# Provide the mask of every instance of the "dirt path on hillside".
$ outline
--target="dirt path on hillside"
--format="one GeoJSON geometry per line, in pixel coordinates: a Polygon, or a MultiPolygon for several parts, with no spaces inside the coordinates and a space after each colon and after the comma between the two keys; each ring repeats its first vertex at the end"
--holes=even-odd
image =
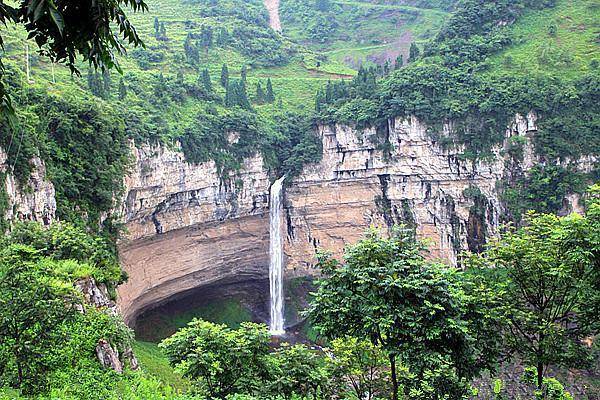
{"type": "Polygon", "coordinates": [[[281,32],[281,25],[279,15],[279,0],[264,0],[264,4],[268,11],[269,15],[269,21],[271,28],[278,32],[281,32]]]}

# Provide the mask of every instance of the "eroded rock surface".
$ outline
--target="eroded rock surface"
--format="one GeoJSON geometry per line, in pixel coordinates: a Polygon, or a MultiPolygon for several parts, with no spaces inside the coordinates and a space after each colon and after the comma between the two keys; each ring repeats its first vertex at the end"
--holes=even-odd
{"type": "MultiPolygon", "coordinates": [[[[446,126],[434,136],[415,118],[389,120],[387,127],[362,131],[342,126],[320,126],[324,154],[321,162],[309,166],[286,188],[284,204],[286,278],[316,274],[314,254],[318,248],[328,249],[340,256],[345,245],[356,242],[371,225],[386,228],[399,224],[415,227],[420,236],[428,241],[433,255],[456,265],[460,263],[459,255],[463,250],[481,251],[489,237],[496,234],[505,211],[500,200],[498,181],[518,177],[537,163],[530,140],[537,130],[535,114],[517,117],[507,130],[505,144],[495,149],[491,160],[470,161],[461,157],[464,148],[443,148],[438,142],[452,127],[446,126]],[[508,149],[512,136],[520,136],[524,147],[517,158],[508,149]]],[[[270,179],[259,155],[245,160],[243,169],[235,175],[221,177],[212,162],[190,166],[177,148],[144,147],[135,150],[135,169],[126,182],[127,190],[121,213],[128,230],[127,238],[120,245],[121,260],[130,280],[119,288],[119,304],[127,322],[132,324],[139,313],[165,301],[178,293],[208,285],[227,284],[268,277],[268,198],[270,179]]],[[[566,211],[580,208],[576,195],[566,198],[566,211]]]]}
{"type": "Polygon", "coordinates": [[[12,171],[12,166],[4,149],[0,148],[0,185],[3,185],[0,190],[5,193],[8,202],[4,210],[0,210],[4,213],[3,219],[10,222],[23,221],[38,221],[47,225],[55,220],[56,208],[55,190],[53,185],[46,177],[46,167],[42,160],[36,156],[30,162],[32,166],[31,174],[27,181],[21,184],[17,180],[12,171]]]}

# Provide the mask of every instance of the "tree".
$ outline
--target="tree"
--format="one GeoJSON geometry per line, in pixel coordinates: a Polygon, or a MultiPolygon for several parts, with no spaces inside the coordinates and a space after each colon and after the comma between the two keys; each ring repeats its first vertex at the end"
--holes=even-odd
{"type": "Polygon", "coordinates": [[[477,285],[470,285],[457,269],[424,261],[424,246],[414,238],[414,234],[404,229],[395,229],[390,238],[382,238],[376,230],[369,231],[365,239],[346,249],[343,264],[326,254],[318,254],[318,264],[324,276],[317,281],[318,289],[310,303],[309,317],[316,330],[327,338],[332,339],[346,335],[368,338],[376,346],[380,346],[388,358],[392,385],[392,399],[398,399],[399,383],[396,367],[399,360],[407,369],[407,376],[404,380],[404,393],[407,399],[427,399],[460,398],[467,392],[468,382],[482,370],[492,368],[498,349],[497,330],[495,324],[495,315],[490,314],[490,294],[480,295],[477,285]]]}
{"type": "Polygon", "coordinates": [[[3,249],[0,253],[0,366],[0,377],[10,377],[12,368],[16,369],[13,386],[21,388],[27,393],[35,393],[45,389],[47,374],[52,365],[51,357],[44,356],[54,348],[60,340],[56,327],[75,316],[77,312],[74,306],[77,298],[71,285],[66,285],[54,277],[55,261],[49,260],[45,262],[39,259],[39,253],[32,247],[14,244],[3,249]]]}
{"type": "Polygon", "coordinates": [[[202,45],[205,49],[208,52],[208,48],[212,47],[213,43],[213,31],[212,26],[208,26],[204,25],[201,28],[200,40],[202,45]]]}
{"type": "Polygon", "coordinates": [[[228,69],[226,64],[223,64],[221,71],[221,75],[220,80],[221,85],[225,88],[227,88],[229,83],[229,74],[228,69]]]}
{"type": "Polygon", "coordinates": [[[184,328],[165,340],[159,345],[165,352],[171,365],[175,366],[187,377],[197,381],[202,392],[211,398],[218,398],[222,399],[233,393],[250,394],[258,392],[267,380],[269,345],[270,335],[266,326],[252,323],[242,323],[240,328],[233,330],[223,325],[215,324],[201,320],[195,319],[184,328]]]}
{"type": "Polygon", "coordinates": [[[158,17],[155,16],[154,21],[154,35],[158,40],[159,35],[159,31],[160,25],[158,17]]]}
{"type": "Polygon", "coordinates": [[[192,37],[190,33],[187,34],[184,44],[184,50],[187,61],[193,66],[196,66],[199,62],[200,58],[198,49],[192,41],[192,37]]]}
{"type": "Polygon", "coordinates": [[[316,0],[315,2],[315,6],[318,11],[325,12],[329,10],[330,8],[330,1],[328,0],[316,0]]]}
{"type": "Polygon", "coordinates": [[[395,70],[400,69],[403,65],[403,56],[401,53],[395,60],[394,68],[395,70]]]}
{"type": "Polygon", "coordinates": [[[256,92],[256,100],[255,98],[256,103],[261,104],[263,104],[265,100],[265,94],[260,83],[260,82],[257,83],[256,92]]]}
{"type": "Polygon", "coordinates": [[[160,23],[159,34],[158,39],[161,40],[168,40],[165,23],[163,22],[160,23]]]}
{"type": "MultiPolygon", "coordinates": [[[[148,7],[144,1],[120,0],[99,3],[94,0],[82,0],[77,3],[78,7],[73,7],[70,2],[40,2],[33,0],[26,0],[17,3],[17,7],[4,3],[0,8],[0,21],[5,24],[9,22],[22,24],[29,35],[40,47],[44,47],[43,54],[47,56],[54,62],[66,62],[73,72],[77,72],[76,61],[77,55],[81,55],[94,67],[111,68],[115,66],[115,59],[111,51],[123,52],[124,48],[118,41],[119,35],[114,32],[115,27],[125,41],[132,43],[136,46],[142,44],[141,40],[126,15],[123,6],[130,7],[134,11],[147,11],[148,7]]],[[[0,36],[0,45],[4,41],[0,36]]]]}
{"type": "Polygon", "coordinates": [[[212,84],[210,76],[208,69],[203,69],[201,77],[202,85],[206,93],[212,93],[212,84]]]}
{"type": "Polygon", "coordinates": [[[270,357],[269,379],[265,385],[263,395],[267,398],[280,395],[287,399],[302,398],[331,398],[331,392],[334,388],[331,378],[331,364],[329,359],[302,344],[290,345],[284,342],[270,357]]]}
{"type": "Polygon", "coordinates": [[[343,382],[348,382],[351,389],[354,393],[355,398],[369,400],[376,398],[384,398],[388,397],[390,391],[389,384],[386,374],[386,368],[387,362],[385,354],[378,346],[374,346],[369,340],[363,340],[348,336],[334,339],[331,343],[331,350],[333,354],[333,359],[332,361],[334,370],[333,374],[341,378],[343,382]]]}
{"type": "Polygon", "coordinates": [[[273,103],[275,100],[275,96],[273,90],[272,84],[270,78],[267,79],[266,92],[265,99],[267,103],[273,103]]]}
{"type": "Polygon", "coordinates": [[[247,69],[246,65],[243,65],[241,69],[241,79],[246,85],[247,77],[247,69]]]}
{"type": "Polygon", "coordinates": [[[112,84],[109,71],[105,69],[102,73],[102,82],[103,88],[104,98],[108,98],[110,97],[111,89],[111,84],[112,84]]]}
{"type": "Polygon", "coordinates": [[[409,60],[407,61],[411,62],[415,61],[419,56],[420,55],[420,51],[417,45],[413,42],[412,41],[409,51],[409,60]]]}
{"type": "Polygon", "coordinates": [[[123,78],[121,78],[119,82],[118,95],[119,100],[124,100],[127,96],[127,88],[126,86],[123,78]]]}
{"type": "Polygon", "coordinates": [[[571,366],[582,366],[589,358],[590,350],[581,340],[597,333],[600,326],[600,296],[597,291],[600,286],[600,274],[597,265],[600,254],[600,201],[594,198],[585,217],[575,214],[565,217],[530,212],[525,219],[525,227],[507,232],[499,241],[495,242],[479,262],[484,263],[479,269],[488,267],[497,295],[502,302],[507,320],[507,346],[522,356],[524,360],[536,368],[536,382],[538,389],[542,388],[547,367],[552,364],[571,366]]]}

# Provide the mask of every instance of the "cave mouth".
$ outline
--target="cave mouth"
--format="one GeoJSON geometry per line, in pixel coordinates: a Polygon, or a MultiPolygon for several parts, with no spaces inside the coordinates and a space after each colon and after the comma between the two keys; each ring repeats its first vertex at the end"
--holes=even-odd
{"type": "MultiPolygon", "coordinates": [[[[159,342],[184,327],[194,318],[201,318],[212,322],[225,324],[232,328],[238,327],[240,323],[247,321],[269,324],[269,279],[253,279],[238,282],[221,282],[192,289],[175,295],[164,302],[148,309],[139,314],[135,320],[134,329],[136,340],[151,342],[159,342]]],[[[307,307],[309,293],[313,288],[312,279],[308,277],[299,277],[284,281],[286,327],[291,328],[295,335],[306,336],[302,331],[306,329],[302,321],[301,311],[307,307]]]]}

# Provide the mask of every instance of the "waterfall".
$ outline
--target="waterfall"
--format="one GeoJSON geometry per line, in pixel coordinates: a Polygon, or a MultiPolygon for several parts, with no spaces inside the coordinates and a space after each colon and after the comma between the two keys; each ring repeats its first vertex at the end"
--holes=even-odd
{"type": "Polygon", "coordinates": [[[285,333],[284,326],[284,309],[283,286],[283,255],[281,225],[281,193],[285,176],[283,176],[272,184],[270,192],[270,263],[269,268],[270,290],[270,321],[269,328],[272,335],[282,335],[285,333]]]}

